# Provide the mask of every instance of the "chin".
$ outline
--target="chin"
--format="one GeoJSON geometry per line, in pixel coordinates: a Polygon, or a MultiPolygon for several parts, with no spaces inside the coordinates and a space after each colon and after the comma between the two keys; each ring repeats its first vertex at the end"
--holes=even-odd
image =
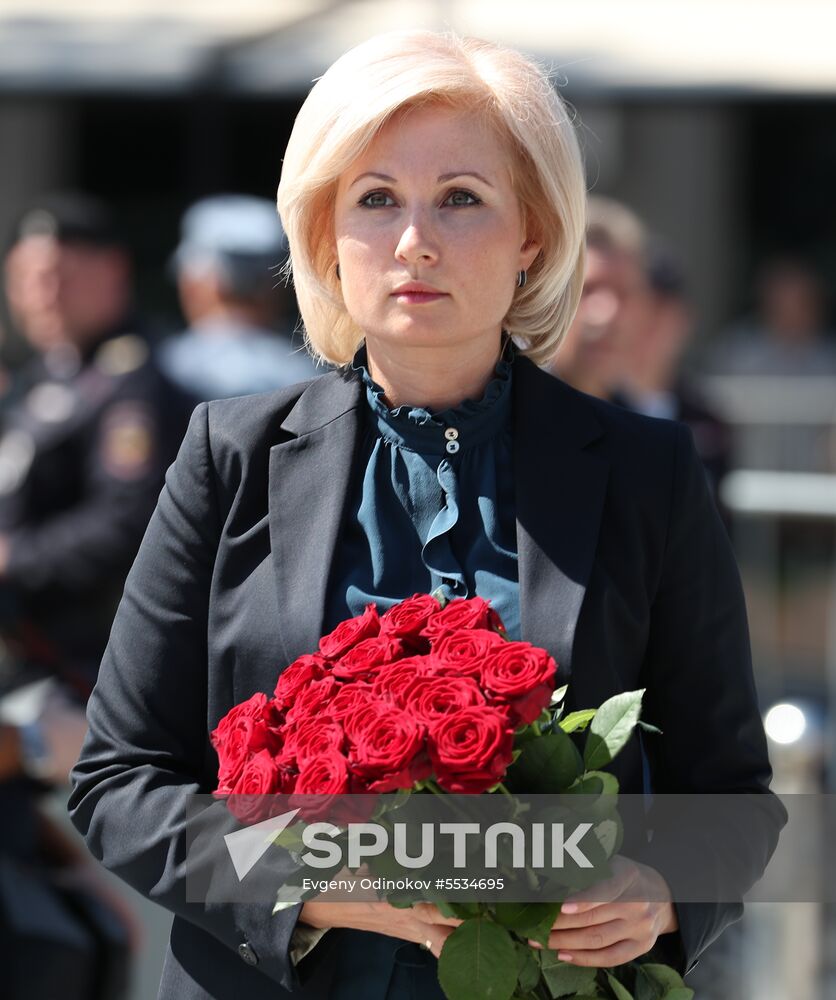
{"type": "Polygon", "coordinates": [[[447,324],[441,325],[424,321],[411,321],[403,322],[399,321],[370,331],[368,335],[384,343],[431,347],[452,344],[457,340],[453,329],[447,324]]]}

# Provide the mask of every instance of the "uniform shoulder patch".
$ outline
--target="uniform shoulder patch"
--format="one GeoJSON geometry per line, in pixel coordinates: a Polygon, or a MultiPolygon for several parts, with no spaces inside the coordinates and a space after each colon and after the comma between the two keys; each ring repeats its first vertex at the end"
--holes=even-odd
{"type": "Polygon", "coordinates": [[[105,342],[95,354],[94,363],[97,368],[104,373],[111,376],[118,376],[127,374],[141,367],[149,357],[149,347],[144,339],[134,334],[127,334],[105,342]]]}
{"type": "Polygon", "coordinates": [[[100,462],[104,470],[112,477],[127,481],[136,480],[147,474],[152,465],[155,449],[156,427],[153,417],[148,407],[139,402],[121,402],[111,406],[103,418],[100,437],[100,462]]]}

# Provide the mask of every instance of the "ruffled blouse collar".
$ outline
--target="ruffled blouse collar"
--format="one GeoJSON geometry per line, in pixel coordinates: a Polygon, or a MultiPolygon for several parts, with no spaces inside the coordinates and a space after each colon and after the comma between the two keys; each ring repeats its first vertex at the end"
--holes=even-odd
{"type": "Polygon", "coordinates": [[[404,404],[390,409],[385,401],[383,388],[372,379],[369,373],[365,343],[360,346],[351,363],[351,368],[360,375],[365,386],[367,402],[381,436],[395,444],[424,454],[444,454],[449,457],[485,441],[496,435],[507,422],[510,414],[512,373],[516,350],[512,341],[508,338],[501,356],[495,367],[494,376],[487,384],[479,401],[468,399],[454,407],[434,412],[423,407],[404,404]]]}

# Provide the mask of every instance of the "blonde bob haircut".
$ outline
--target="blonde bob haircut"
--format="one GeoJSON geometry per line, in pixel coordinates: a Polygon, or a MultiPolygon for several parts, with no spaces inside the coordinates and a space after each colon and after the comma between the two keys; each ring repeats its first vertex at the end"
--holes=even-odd
{"type": "Polygon", "coordinates": [[[284,159],[277,204],[290,246],[289,260],[309,351],[316,357],[340,366],[350,361],[364,336],[345,309],[336,270],[337,261],[333,222],[336,182],[394,114],[433,103],[469,112],[481,112],[511,153],[512,181],[522,209],[528,239],[536,239],[543,247],[529,270],[525,286],[516,291],[503,325],[534,363],[545,364],[556,351],[575,313],[583,283],[586,197],[583,165],[574,129],[565,106],[542,68],[518,52],[486,41],[426,31],[408,31],[378,35],[342,55],[315,84],[297,116],[284,159]]]}

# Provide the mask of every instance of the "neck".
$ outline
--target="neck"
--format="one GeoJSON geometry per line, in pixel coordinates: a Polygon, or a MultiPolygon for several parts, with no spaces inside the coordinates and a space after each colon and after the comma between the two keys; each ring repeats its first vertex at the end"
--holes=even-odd
{"type": "Polygon", "coordinates": [[[448,347],[381,344],[374,339],[366,341],[369,373],[374,381],[383,388],[385,401],[391,409],[403,405],[420,406],[435,412],[457,406],[465,399],[479,400],[492,377],[500,355],[500,333],[494,338],[481,338],[469,344],[459,345],[454,349],[448,347]]]}

